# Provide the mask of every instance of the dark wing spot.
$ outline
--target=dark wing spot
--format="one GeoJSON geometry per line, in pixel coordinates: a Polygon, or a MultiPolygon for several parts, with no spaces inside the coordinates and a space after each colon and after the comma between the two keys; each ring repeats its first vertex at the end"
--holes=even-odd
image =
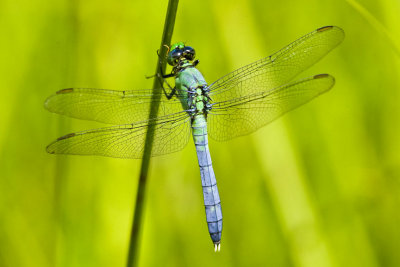
{"type": "Polygon", "coordinates": [[[66,135],[65,135],[58,138],[57,141],[58,141],[70,138],[75,136],[77,134],[73,133],[71,133],[66,135]]]}
{"type": "Polygon", "coordinates": [[[329,74],[318,74],[316,75],[312,78],[317,79],[324,78],[329,76],[329,74]]]}
{"type": "Polygon", "coordinates": [[[317,32],[321,32],[332,29],[334,27],[332,26],[325,26],[320,28],[319,29],[318,27],[317,32]]]}
{"type": "Polygon", "coordinates": [[[74,91],[74,89],[72,88],[66,88],[68,89],[64,89],[57,91],[56,95],[57,94],[61,94],[70,93],[74,91]]]}

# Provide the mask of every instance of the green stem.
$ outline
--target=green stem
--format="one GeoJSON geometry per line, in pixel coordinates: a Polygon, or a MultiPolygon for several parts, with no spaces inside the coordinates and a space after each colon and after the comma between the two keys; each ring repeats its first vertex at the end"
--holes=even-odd
{"type": "MultiPolygon", "coordinates": [[[[140,250],[139,241],[143,210],[144,200],[147,179],[154,136],[155,128],[154,123],[149,123],[144,150],[139,178],[133,222],[131,232],[128,258],[127,263],[127,267],[138,266],[138,258],[140,250]]],[[[166,61],[165,61],[167,50],[167,45],[170,45],[171,39],[173,32],[178,4],[179,0],[169,0],[162,39],[159,51],[160,58],[157,59],[156,73],[160,75],[160,69],[166,69],[166,61]]],[[[157,116],[159,105],[160,94],[153,94],[150,110],[149,121],[154,122],[153,118],[157,116]]],[[[159,79],[155,78],[153,86],[153,92],[157,92],[162,89],[159,79]]]]}

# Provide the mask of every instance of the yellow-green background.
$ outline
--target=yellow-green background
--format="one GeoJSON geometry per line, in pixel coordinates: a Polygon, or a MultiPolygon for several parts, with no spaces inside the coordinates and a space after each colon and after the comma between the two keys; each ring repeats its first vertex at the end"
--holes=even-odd
{"type": "MultiPolygon", "coordinates": [[[[194,47],[200,60],[199,68],[210,83],[230,71],[267,55],[316,28],[327,25],[338,25],[346,31],[345,41],[324,59],[301,76],[330,72],[338,81],[332,91],[253,134],[224,143],[211,142],[210,147],[223,205],[224,223],[221,252],[215,254],[206,226],[199,171],[193,143],[189,144],[183,151],[153,159],[148,184],[141,242],[140,266],[400,266],[400,80],[399,76],[400,4],[398,0],[364,0],[359,2],[338,0],[286,1],[198,1],[180,0],[173,40],[186,42],[194,47]]],[[[155,0],[85,0],[2,0],[0,7],[0,266],[125,266],[140,161],[95,157],[46,155],[45,146],[60,135],[102,125],[95,123],[75,120],[49,113],[42,107],[45,98],[61,88],[88,87],[114,89],[152,88],[152,81],[143,77],[154,73],[167,5],[167,1],[155,0]]]]}

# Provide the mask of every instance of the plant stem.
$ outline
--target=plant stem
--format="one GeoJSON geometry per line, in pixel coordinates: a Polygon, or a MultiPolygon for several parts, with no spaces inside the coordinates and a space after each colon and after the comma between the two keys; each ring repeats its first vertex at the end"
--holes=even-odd
{"type": "MultiPolygon", "coordinates": [[[[138,184],[133,221],[131,232],[128,258],[127,263],[127,267],[138,266],[138,258],[140,250],[139,241],[142,219],[144,200],[147,179],[154,136],[155,128],[154,119],[157,115],[159,107],[159,101],[162,94],[154,94],[160,90],[162,85],[157,77],[154,79],[152,100],[150,110],[148,130],[147,129],[146,139],[138,184]]],[[[171,39],[173,32],[177,9],[179,0],[169,0],[162,39],[159,51],[160,56],[157,60],[156,74],[161,74],[159,70],[167,68],[165,59],[166,58],[167,48],[165,45],[170,45],[171,39]]]]}

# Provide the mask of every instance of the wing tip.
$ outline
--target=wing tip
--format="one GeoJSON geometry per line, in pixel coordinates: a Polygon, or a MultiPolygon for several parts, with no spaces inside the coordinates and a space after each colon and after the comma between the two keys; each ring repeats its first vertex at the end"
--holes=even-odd
{"type": "Polygon", "coordinates": [[[58,95],[70,93],[74,92],[74,88],[66,88],[58,91],[54,94],[50,96],[46,99],[44,103],[44,107],[48,110],[52,112],[54,112],[54,111],[51,107],[51,101],[58,95]]]}
{"type": "Polygon", "coordinates": [[[58,143],[57,142],[70,138],[74,137],[78,134],[74,133],[69,133],[69,134],[62,136],[58,138],[47,146],[46,149],[47,153],[52,154],[58,154],[55,147],[53,146],[58,143]]]}
{"type": "Polygon", "coordinates": [[[52,145],[55,143],[53,142],[49,144],[46,148],[46,152],[50,154],[55,154],[55,150],[52,148],[52,145]]]}

